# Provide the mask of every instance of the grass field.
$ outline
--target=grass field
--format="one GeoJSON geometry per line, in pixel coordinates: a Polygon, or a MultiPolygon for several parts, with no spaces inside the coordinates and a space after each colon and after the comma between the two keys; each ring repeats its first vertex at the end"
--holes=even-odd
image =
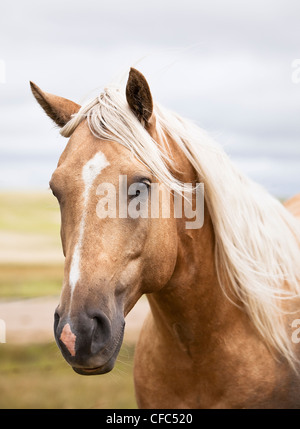
{"type": "Polygon", "coordinates": [[[63,258],[60,241],[60,216],[58,203],[50,192],[20,193],[16,192],[8,193],[0,193],[0,274],[0,299],[21,298],[28,298],[41,296],[58,295],[61,289],[63,273],[63,258]],[[49,260],[47,255],[57,253],[57,261],[49,260]],[[11,258],[6,257],[9,250],[11,258]]]}
{"type": "Polygon", "coordinates": [[[25,264],[8,263],[0,265],[0,271],[1,275],[0,280],[0,299],[12,299],[40,297],[43,296],[59,295],[62,286],[63,270],[63,266],[60,264],[53,264],[49,265],[43,264],[25,264]]]}
{"type": "Polygon", "coordinates": [[[123,346],[114,370],[110,373],[98,376],[83,376],[76,374],[63,358],[55,343],[21,346],[5,344],[0,344],[0,409],[71,409],[112,408],[136,408],[133,384],[132,365],[134,348],[127,346],[123,346]]]}
{"type": "Polygon", "coordinates": [[[36,234],[49,235],[55,238],[59,246],[60,215],[58,203],[50,190],[43,192],[25,193],[17,192],[4,192],[0,193],[0,205],[1,209],[0,214],[0,231],[5,231],[17,233],[36,234]]]}
{"type": "MultiPolygon", "coordinates": [[[[63,359],[55,342],[39,344],[0,344],[0,409],[35,408],[136,408],[133,385],[133,362],[134,346],[123,346],[114,370],[106,375],[86,377],[76,374],[63,359]]],[[[63,274],[63,260],[59,234],[60,226],[60,215],[57,202],[50,192],[42,193],[0,193],[0,300],[2,301],[59,295],[61,289],[63,274]]]]}

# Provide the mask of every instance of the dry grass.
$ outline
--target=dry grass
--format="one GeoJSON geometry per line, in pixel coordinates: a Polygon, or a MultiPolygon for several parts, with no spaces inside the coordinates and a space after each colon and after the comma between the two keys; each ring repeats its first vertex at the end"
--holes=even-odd
{"type": "MultiPolygon", "coordinates": [[[[8,343],[0,345],[0,408],[17,409],[110,408],[136,408],[133,383],[133,358],[134,346],[122,346],[116,366],[111,373],[99,376],[84,377],[75,373],[62,357],[56,344],[52,342],[47,344],[29,344],[15,345],[8,343]]],[[[46,193],[0,193],[0,299],[4,300],[59,295],[62,283],[63,271],[63,260],[60,239],[60,216],[57,202],[50,192],[46,193]]]]}
{"type": "Polygon", "coordinates": [[[98,376],[81,376],[75,373],[62,357],[55,343],[21,346],[5,344],[0,344],[0,364],[1,370],[0,393],[0,409],[58,409],[129,408],[136,408],[133,383],[132,367],[134,348],[130,346],[123,346],[115,367],[111,373],[98,376]]]}
{"type": "Polygon", "coordinates": [[[11,263],[9,264],[0,264],[0,299],[25,298],[29,298],[54,295],[59,295],[61,290],[63,277],[63,266],[60,264],[53,264],[49,265],[41,264],[21,264],[11,263]]]}

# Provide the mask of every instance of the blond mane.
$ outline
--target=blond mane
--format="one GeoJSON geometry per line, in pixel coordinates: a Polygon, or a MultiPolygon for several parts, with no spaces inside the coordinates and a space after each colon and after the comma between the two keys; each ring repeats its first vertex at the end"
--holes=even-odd
{"type": "MultiPolygon", "coordinates": [[[[220,284],[228,298],[237,300],[243,305],[254,325],[267,344],[283,355],[294,368],[297,362],[290,336],[285,326],[283,304],[300,295],[300,251],[299,246],[300,230],[298,221],[273,197],[260,186],[246,177],[237,170],[222,148],[213,141],[206,133],[191,122],[155,104],[154,110],[158,132],[162,139],[167,134],[176,142],[198,173],[200,182],[205,184],[205,198],[212,221],[216,240],[215,251],[216,268],[220,284]]],[[[116,141],[126,147],[155,174],[157,178],[171,189],[181,192],[183,185],[170,174],[166,161],[173,162],[160,149],[129,108],[123,91],[114,87],[108,87],[101,95],[85,105],[79,111],[60,131],[63,136],[68,137],[72,134],[81,121],[86,118],[91,132],[97,137],[116,141]]]]}

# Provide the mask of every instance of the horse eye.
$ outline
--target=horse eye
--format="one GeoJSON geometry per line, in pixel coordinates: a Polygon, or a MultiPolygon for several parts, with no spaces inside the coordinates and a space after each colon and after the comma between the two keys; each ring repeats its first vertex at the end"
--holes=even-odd
{"type": "Polygon", "coordinates": [[[151,181],[148,179],[144,179],[144,180],[140,182],[145,185],[146,185],[148,190],[150,189],[151,185],[151,181]]]}
{"type": "MultiPolygon", "coordinates": [[[[132,184],[129,188],[129,198],[131,199],[136,197],[143,193],[145,194],[145,190],[148,196],[151,184],[151,183],[148,178],[143,180],[140,180],[139,182],[132,184]]],[[[144,195],[145,197],[147,196],[145,195],[144,195]]]]}
{"type": "Polygon", "coordinates": [[[141,182],[137,185],[136,192],[136,196],[140,195],[142,191],[143,192],[145,189],[145,185],[146,187],[148,192],[150,188],[150,183],[145,182],[141,182]]]}

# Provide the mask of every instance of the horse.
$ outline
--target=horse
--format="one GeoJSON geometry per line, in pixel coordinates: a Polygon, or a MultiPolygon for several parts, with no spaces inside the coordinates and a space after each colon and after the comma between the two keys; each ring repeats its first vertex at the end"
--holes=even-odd
{"type": "Polygon", "coordinates": [[[154,102],[149,84],[143,74],[131,67],[125,87],[110,84],[102,93],[82,106],[70,100],[43,91],[30,81],[32,94],[48,116],[61,128],[60,133],[69,139],[50,181],[50,187],[60,206],[62,247],[65,258],[63,284],[59,303],[54,316],[54,336],[62,355],[76,373],[83,375],[103,374],[112,370],[122,344],[126,317],[142,295],[146,295],[150,306],[135,349],[134,366],[134,380],[136,399],[139,408],[173,409],[218,408],[299,408],[300,402],[299,347],[293,339],[294,322],[299,316],[300,264],[300,194],[285,206],[261,186],[240,172],[220,145],[194,123],[154,102]],[[179,196],[179,207],[195,207],[197,190],[201,184],[204,190],[203,221],[197,226],[187,227],[190,218],[183,209],[180,216],[173,209],[179,196]],[[158,213],[154,216],[147,215],[154,204],[151,196],[155,184],[159,187],[158,213]],[[162,216],[164,196],[169,198],[170,215],[162,216]],[[136,206],[135,216],[128,216],[129,207],[135,200],[136,206]]]}

